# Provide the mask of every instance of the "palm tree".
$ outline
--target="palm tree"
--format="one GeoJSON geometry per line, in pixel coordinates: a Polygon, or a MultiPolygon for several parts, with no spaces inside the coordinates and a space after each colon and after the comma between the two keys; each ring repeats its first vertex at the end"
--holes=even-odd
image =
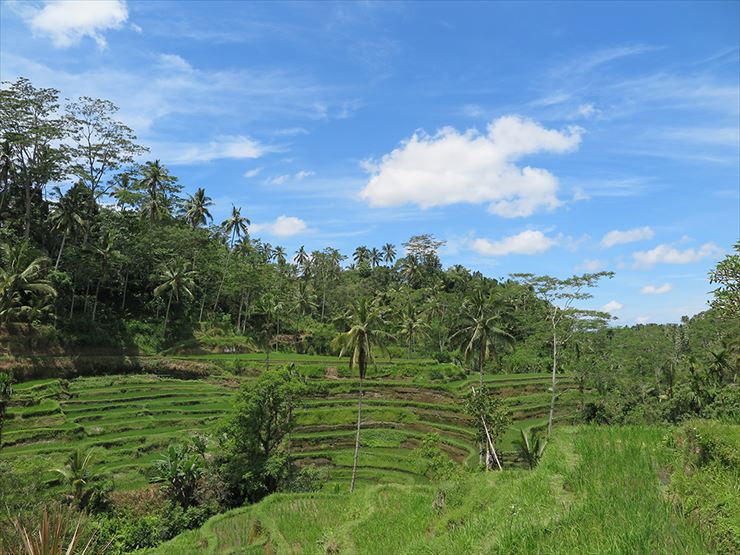
{"type": "Polygon", "coordinates": [[[285,265],[287,258],[286,252],[285,248],[281,246],[276,246],[273,251],[272,254],[274,258],[280,266],[285,265]]]}
{"type": "Polygon", "coordinates": [[[36,296],[56,296],[56,291],[48,280],[41,278],[43,268],[50,260],[44,256],[36,257],[29,263],[25,263],[28,246],[26,242],[20,242],[13,246],[7,243],[0,244],[0,302],[0,319],[9,322],[12,314],[18,305],[22,304],[22,294],[26,293],[36,296]]]}
{"type": "Polygon", "coordinates": [[[393,263],[396,257],[396,249],[394,245],[390,243],[387,243],[382,247],[383,259],[389,265],[393,263]]]}
{"type": "Polygon", "coordinates": [[[152,221],[158,221],[169,214],[170,204],[169,194],[179,189],[175,188],[176,178],[170,175],[166,167],[161,164],[158,159],[153,162],[147,162],[142,169],[142,178],[138,181],[138,186],[146,190],[146,198],[142,207],[142,217],[152,221]]]}
{"type": "Polygon", "coordinates": [[[349,329],[336,337],[334,344],[340,348],[340,357],[350,352],[350,370],[357,366],[359,373],[358,406],[355,446],[350,492],[354,490],[356,478],[356,473],[359,456],[363,387],[363,383],[366,373],[368,362],[374,360],[373,353],[373,348],[378,348],[387,353],[385,346],[385,340],[393,336],[381,329],[385,324],[382,311],[377,306],[364,298],[353,303],[345,317],[349,323],[349,329]]]}
{"type": "Polygon", "coordinates": [[[542,438],[537,434],[530,431],[526,433],[524,429],[520,429],[520,439],[513,441],[520,455],[527,463],[530,469],[534,469],[540,461],[547,444],[547,440],[542,438]]]}
{"type": "Polygon", "coordinates": [[[311,258],[303,245],[302,245],[296,253],[294,257],[294,262],[302,269],[303,275],[307,275],[307,270],[310,263],[311,258]]]}
{"type": "Polygon", "coordinates": [[[369,262],[373,268],[380,266],[383,259],[381,253],[377,248],[373,247],[369,254],[369,262]]]}
{"type": "Polygon", "coordinates": [[[68,235],[73,234],[79,229],[85,227],[85,222],[80,212],[80,208],[71,197],[62,195],[61,190],[56,186],[54,189],[59,198],[55,208],[50,214],[49,219],[51,224],[52,230],[63,232],[61,244],[54,268],[57,271],[65,244],[68,235]]]}
{"type": "Polygon", "coordinates": [[[112,233],[108,233],[104,238],[103,244],[101,247],[93,246],[92,249],[93,253],[98,257],[100,273],[96,287],[92,313],[91,317],[91,321],[95,321],[97,305],[98,305],[99,292],[102,281],[105,279],[107,270],[110,263],[111,259],[120,254],[117,250],[114,249],[115,241],[115,237],[112,233]]]}
{"type": "Polygon", "coordinates": [[[188,197],[184,207],[184,217],[186,222],[193,228],[205,225],[208,221],[213,219],[208,209],[208,207],[213,205],[212,199],[206,195],[204,188],[198,188],[194,195],[188,197]]]}
{"type": "Polygon", "coordinates": [[[367,262],[370,255],[370,251],[366,246],[362,245],[363,246],[358,246],[355,250],[353,254],[353,259],[358,268],[362,263],[367,262]]]}
{"type": "Polygon", "coordinates": [[[477,357],[481,388],[483,384],[484,363],[490,358],[496,356],[496,348],[499,343],[509,346],[514,342],[514,337],[501,327],[499,322],[503,319],[506,307],[501,299],[492,295],[487,296],[479,290],[472,299],[465,300],[463,318],[466,322],[461,329],[452,336],[462,336],[463,340],[464,357],[469,361],[477,357]]]}
{"type": "Polygon", "coordinates": [[[195,273],[187,268],[189,264],[185,263],[180,266],[167,266],[162,270],[161,275],[162,283],[154,289],[155,296],[161,296],[164,292],[169,291],[168,301],[165,316],[163,332],[164,337],[166,334],[166,327],[168,322],[170,309],[173,298],[178,302],[184,297],[193,298],[194,281],[193,280],[195,273]]]}
{"type": "Polygon", "coordinates": [[[401,318],[399,329],[399,334],[407,339],[407,353],[410,358],[414,345],[414,341],[420,336],[426,335],[426,331],[429,327],[427,320],[422,311],[418,310],[414,305],[409,304],[404,307],[400,314],[401,318]]]}
{"type": "Polygon", "coordinates": [[[66,467],[62,469],[55,469],[54,471],[61,475],[64,480],[73,490],[73,499],[81,509],[84,505],[87,496],[84,488],[90,483],[93,478],[90,471],[92,465],[91,461],[94,449],[90,448],[85,456],[80,449],[75,450],[69,457],[66,467]]]}
{"type": "Polygon", "coordinates": [[[231,235],[230,243],[233,248],[236,239],[243,237],[241,236],[247,234],[248,228],[251,223],[249,219],[241,215],[241,208],[238,208],[232,205],[232,213],[230,217],[221,224],[227,235],[231,235]]]}

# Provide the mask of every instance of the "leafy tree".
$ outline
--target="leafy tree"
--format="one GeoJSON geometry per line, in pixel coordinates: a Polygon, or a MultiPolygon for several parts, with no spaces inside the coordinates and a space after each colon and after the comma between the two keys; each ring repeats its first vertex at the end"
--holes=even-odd
{"type": "Polygon", "coordinates": [[[349,368],[353,369],[356,365],[359,375],[357,423],[352,475],[350,487],[350,493],[355,489],[356,473],[359,457],[363,388],[363,381],[366,375],[368,362],[374,361],[373,348],[379,348],[387,353],[386,342],[392,336],[383,329],[386,324],[383,312],[376,304],[369,301],[365,298],[361,298],[351,305],[345,316],[349,329],[336,337],[335,346],[340,348],[340,357],[346,354],[350,355],[349,368]]]}
{"type": "Polygon", "coordinates": [[[580,309],[575,307],[573,303],[593,297],[587,290],[597,286],[600,279],[613,277],[614,272],[598,272],[562,279],[546,276],[534,276],[530,274],[515,274],[511,276],[533,289],[535,294],[546,303],[546,316],[550,329],[552,341],[552,371],[551,400],[548,421],[548,438],[551,433],[554,416],[555,402],[558,396],[557,387],[558,348],[569,340],[576,331],[601,326],[610,316],[602,312],[580,309]]]}
{"type": "Polygon", "coordinates": [[[497,397],[484,387],[478,389],[472,388],[470,393],[466,396],[465,403],[466,412],[472,417],[475,423],[476,434],[479,444],[484,444],[485,448],[481,452],[485,452],[485,461],[486,469],[490,469],[495,461],[500,470],[502,467],[495,446],[495,442],[504,433],[511,423],[511,418],[508,411],[497,397]]]}
{"type": "Polygon", "coordinates": [[[417,450],[416,454],[420,463],[422,473],[429,479],[433,481],[447,480],[453,477],[459,466],[440,448],[441,440],[439,433],[431,433],[426,435],[422,438],[420,447],[417,450]]]}
{"type": "Polygon", "coordinates": [[[229,491],[229,501],[237,506],[246,500],[253,502],[277,490],[288,477],[291,463],[286,438],[295,425],[295,410],[305,387],[291,367],[264,371],[259,378],[242,386],[237,400],[235,412],[224,427],[221,439],[221,453],[216,457],[220,473],[229,491]]]}
{"type": "Polygon", "coordinates": [[[714,297],[711,305],[728,317],[733,318],[740,317],[740,240],[734,244],[735,254],[728,255],[716,265],[709,275],[710,282],[719,286],[713,291],[714,297]]]}
{"type": "Polygon", "coordinates": [[[416,340],[427,335],[427,331],[429,327],[425,313],[412,304],[408,304],[402,310],[400,314],[399,336],[406,338],[408,356],[410,356],[415,346],[416,340]]]}

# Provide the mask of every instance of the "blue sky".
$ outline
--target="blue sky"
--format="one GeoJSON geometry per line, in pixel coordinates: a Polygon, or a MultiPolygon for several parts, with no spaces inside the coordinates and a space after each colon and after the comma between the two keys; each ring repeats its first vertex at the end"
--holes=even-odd
{"type": "Polygon", "coordinates": [[[216,203],[213,214],[221,222],[234,203],[253,221],[252,234],[290,249],[336,246],[348,255],[358,245],[399,244],[413,234],[431,233],[448,242],[441,255],[445,265],[460,263],[496,278],[520,271],[565,276],[581,271],[614,270],[617,277],[600,287],[590,306],[609,308],[621,323],[676,321],[705,308],[710,288],[705,274],[740,236],[740,2],[558,3],[413,3],[69,2],[1,2],[0,75],[4,81],[27,75],[38,86],[57,87],[65,98],[86,95],[111,99],[150,151],[148,158],[162,158],[189,192],[202,185],[216,203]]]}

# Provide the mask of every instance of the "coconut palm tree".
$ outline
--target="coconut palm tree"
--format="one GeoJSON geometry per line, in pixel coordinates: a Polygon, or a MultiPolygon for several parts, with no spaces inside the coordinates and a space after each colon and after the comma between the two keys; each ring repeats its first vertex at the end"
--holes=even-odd
{"type": "Polygon", "coordinates": [[[177,179],[169,174],[169,172],[165,166],[161,164],[158,159],[153,162],[147,162],[142,169],[142,177],[137,184],[138,188],[144,189],[146,194],[141,213],[142,217],[151,221],[158,221],[169,215],[170,205],[170,195],[180,189],[175,186],[177,179]]]}
{"type": "Polygon", "coordinates": [[[400,316],[401,318],[399,329],[399,335],[406,338],[407,344],[407,353],[410,358],[414,346],[415,340],[421,336],[425,336],[429,327],[427,319],[422,311],[417,309],[415,305],[409,304],[402,309],[400,316]]]}
{"type": "Polygon", "coordinates": [[[7,243],[0,243],[0,321],[9,322],[11,316],[18,307],[22,305],[22,295],[27,294],[38,296],[56,296],[56,291],[48,280],[41,277],[43,269],[50,260],[44,256],[37,257],[27,264],[27,252],[28,246],[26,242],[20,242],[13,246],[7,243]]]}
{"type": "Polygon", "coordinates": [[[355,263],[358,267],[365,262],[369,262],[370,250],[366,246],[362,245],[356,248],[353,254],[353,259],[355,263]]]}
{"type": "Polygon", "coordinates": [[[393,263],[396,257],[396,249],[394,245],[390,243],[387,243],[382,247],[383,259],[389,265],[393,263]]]}
{"type": "Polygon", "coordinates": [[[373,349],[378,348],[387,353],[385,341],[393,336],[382,329],[386,324],[383,313],[377,305],[363,298],[352,304],[344,318],[349,322],[349,330],[337,336],[334,342],[335,346],[340,348],[340,357],[350,353],[349,369],[357,367],[359,372],[358,405],[356,434],[354,456],[350,492],[354,490],[356,479],[356,473],[359,456],[363,387],[363,381],[365,377],[368,363],[374,360],[373,349]]]}
{"type": "Polygon", "coordinates": [[[163,336],[165,336],[171,306],[173,298],[178,302],[184,297],[193,298],[194,280],[195,272],[189,269],[188,263],[185,263],[180,266],[173,265],[164,267],[160,275],[162,280],[161,284],[154,289],[154,295],[160,296],[169,290],[169,294],[164,323],[163,336]]]}
{"type": "Polygon", "coordinates": [[[474,294],[473,299],[468,299],[464,302],[462,315],[464,322],[463,327],[453,335],[453,338],[458,336],[462,337],[463,354],[468,362],[477,357],[481,388],[483,384],[483,375],[485,362],[491,357],[495,358],[498,345],[511,346],[514,340],[513,336],[504,330],[501,323],[504,319],[507,307],[501,298],[493,295],[486,295],[480,290],[474,294]]]}
{"type": "Polygon", "coordinates": [[[368,256],[370,264],[374,268],[379,266],[382,262],[383,258],[380,251],[377,248],[373,247],[370,251],[368,256]]]}
{"type": "Polygon", "coordinates": [[[230,243],[232,247],[234,246],[236,239],[240,239],[242,236],[247,234],[248,228],[251,223],[249,219],[241,215],[241,207],[238,208],[232,205],[232,213],[230,217],[221,224],[227,235],[231,235],[230,243]]]}
{"type": "Polygon", "coordinates": [[[285,248],[281,246],[276,246],[272,253],[273,257],[280,266],[284,266],[287,260],[287,256],[285,248]]]}
{"type": "Polygon", "coordinates": [[[94,323],[95,320],[100,288],[103,280],[106,278],[106,273],[112,259],[121,254],[114,247],[116,238],[111,232],[104,236],[102,246],[94,246],[90,248],[99,261],[99,277],[96,286],[91,319],[94,323]]]}
{"type": "Polygon", "coordinates": [[[49,220],[53,231],[62,231],[62,239],[59,251],[54,268],[57,271],[66,241],[69,235],[72,235],[85,226],[85,222],[82,216],[80,207],[71,196],[67,196],[63,195],[58,187],[54,187],[54,191],[58,195],[59,199],[54,209],[49,216],[49,220]]]}
{"type": "Polygon", "coordinates": [[[196,228],[202,225],[206,225],[208,221],[213,219],[208,209],[208,207],[213,205],[212,199],[206,195],[204,188],[198,188],[194,195],[189,196],[184,207],[184,216],[185,220],[192,228],[196,228]]]}

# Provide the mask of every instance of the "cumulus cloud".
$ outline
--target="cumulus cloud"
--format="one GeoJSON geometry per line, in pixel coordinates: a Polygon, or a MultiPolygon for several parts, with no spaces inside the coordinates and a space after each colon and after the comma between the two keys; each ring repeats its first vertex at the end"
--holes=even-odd
{"type": "Polygon", "coordinates": [[[651,295],[656,295],[668,293],[672,290],[672,284],[666,283],[660,286],[649,284],[641,288],[641,293],[651,295]]]}
{"type": "Polygon", "coordinates": [[[259,158],[269,150],[251,137],[243,136],[220,136],[205,144],[189,144],[161,145],[153,147],[152,151],[159,155],[165,161],[172,164],[189,164],[207,162],[217,159],[250,159],[259,158]]]}
{"type": "Polygon", "coordinates": [[[250,229],[256,233],[262,232],[279,237],[287,237],[296,235],[308,231],[308,225],[301,219],[296,217],[281,215],[272,222],[260,223],[253,224],[250,229]]]}
{"type": "Polygon", "coordinates": [[[478,253],[484,256],[502,256],[512,254],[518,254],[531,255],[543,253],[557,244],[557,240],[547,236],[540,231],[533,231],[529,230],[524,232],[495,241],[483,238],[473,239],[470,244],[471,248],[478,253]]]}
{"type": "Polygon", "coordinates": [[[654,235],[654,231],[648,226],[643,227],[624,230],[612,230],[605,234],[601,240],[601,245],[607,249],[616,245],[651,239],[654,235]]]}
{"type": "Polygon", "coordinates": [[[524,156],[541,152],[563,153],[575,150],[580,145],[582,130],[575,126],[563,131],[547,129],[533,121],[516,116],[505,116],[490,123],[485,135],[475,130],[460,132],[450,127],[443,128],[434,135],[418,132],[380,160],[366,162],[365,166],[372,176],[359,195],[372,206],[380,207],[415,204],[423,208],[460,203],[489,203],[489,211],[503,217],[519,217],[528,216],[541,209],[552,209],[561,204],[556,195],[559,184],[557,178],[546,170],[516,164],[524,156]]]}
{"type": "Polygon", "coordinates": [[[636,268],[647,268],[659,263],[672,264],[686,264],[696,262],[706,257],[719,256],[723,251],[715,244],[710,242],[702,245],[698,248],[689,248],[682,251],[668,244],[661,244],[650,250],[634,252],[633,257],[636,268]]]}
{"type": "Polygon", "coordinates": [[[99,47],[103,48],[108,44],[102,33],[107,30],[121,28],[128,18],[128,10],[124,0],[97,0],[93,2],[84,0],[47,0],[41,9],[24,9],[23,14],[25,21],[35,33],[50,36],[55,47],[64,48],[79,43],[82,38],[89,37],[95,40],[99,47]]]}
{"type": "Polygon", "coordinates": [[[618,311],[622,309],[624,305],[615,300],[611,300],[602,307],[602,311],[611,313],[612,312],[618,311]]]}

